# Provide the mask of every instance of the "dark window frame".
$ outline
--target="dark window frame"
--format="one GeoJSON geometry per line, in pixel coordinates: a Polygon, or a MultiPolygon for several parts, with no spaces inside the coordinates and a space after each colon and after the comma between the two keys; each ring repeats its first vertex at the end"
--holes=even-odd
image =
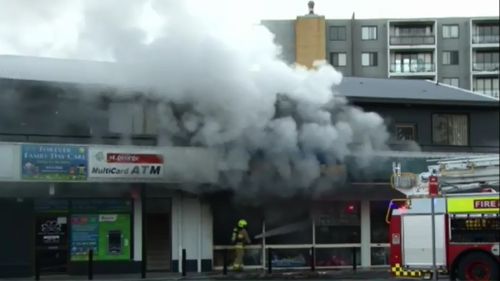
{"type": "Polygon", "coordinates": [[[347,39],[347,30],[346,26],[342,25],[332,25],[330,26],[329,27],[329,40],[332,41],[346,41],[347,39]],[[331,32],[336,29],[336,33],[331,32]],[[333,36],[334,33],[337,36],[333,36]],[[343,30],[343,34],[342,32],[339,32],[343,30]],[[342,38],[343,36],[343,40],[342,38]]]}
{"type": "Polygon", "coordinates": [[[461,112],[432,112],[430,117],[431,121],[431,144],[434,145],[442,146],[457,147],[471,147],[471,137],[470,139],[471,125],[470,115],[469,113],[461,112]],[[434,139],[435,135],[434,128],[434,116],[437,115],[449,115],[462,116],[466,116],[467,118],[467,123],[466,121],[467,127],[467,144],[463,145],[459,145],[449,144],[449,140],[448,139],[447,144],[444,144],[436,143],[434,139]]]}
{"type": "Polygon", "coordinates": [[[378,40],[378,26],[376,25],[365,25],[361,26],[361,40],[364,41],[374,41],[378,40]],[[363,28],[375,28],[375,38],[373,39],[363,39],[363,28]]]}
{"type": "Polygon", "coordinates": [[[345,52],[330,52],[330,64],[335,67],[346,67],[347,65],[347,53],[345,52]],[[338,64],[334,64],[334,56],[337,55],[337,62],[339,61],[338,56],[338,55],[343,54],[345,55],[345,64],[343,65],[338,64]]]}
{"type": "Polygon", "coordinates": [[[441,61],[443,65],[458,65],[460,64],[460,60],[459,58],[460,54],[458,50],[443,50],[442,53],[442,61],[441,61]],[[444,59],[445,55],[443,54],[448,53],[449,53],[450,58],[448,63],[445,63],[444,59]],[[456,58],[456,63],[454,63],[454,58],[456,58]],[[456,56],[454,55],[455,53],[456,55],[456,56]]]}
{"type": "Polygon", "coordinates": [[[395,140],[399,142],[412,141],[418,142],[418,127],[416,123],[400,122],[395,122],[394,125],[394,132],[395,140]],[[398,138],[397,131],[398,127],[407,127],[405,128],[411,127],[413,131],[413,139],[407,140],[403,140],[398,138]]]}
{"type": "Polygon", "coordinates": [[[442,83],[447,85],[456,87],[460,87],[460,81],[459,77],[442,77],[441,81],[442,83]],[[457,84],[459,85],[455,85],[457,86],[447,83],[443,80],[448,79],[450,80],[455,79],[456,79],[458,83],[457,84]]]}
{"type": "MultiPolygon", "coordinates": [[[[458,24],[443,24],[442,27],[442,33],[441,35],[442,39],[460,39],[460,25],[458,24]],[[444,31],[445,27],[452,27],[455,26],[457,27],[457,36],[455,37],[449,36],[451,37],[445,37],[444,35],[444,31]]],[[[450,33],[451,35],[451,32],[450,33]]]]}
{"type": "Polygon", "coordinates": [[[377,67],[378,65],[378,52],[362,52],[361,55],[361,66],[364,67],[377,67]],[[364,65],[363,62],[363,56],[364,54],[368,54],[369,56],[369,63],[368,65],[364,65]]]}

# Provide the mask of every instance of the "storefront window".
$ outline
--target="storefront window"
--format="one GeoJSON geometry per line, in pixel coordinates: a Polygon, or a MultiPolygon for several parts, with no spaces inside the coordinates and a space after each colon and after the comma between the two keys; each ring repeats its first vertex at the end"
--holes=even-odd
{"type": "Polygon", "coordinates": [[[359,202],[345,202],[335,201],[337,202],[318,203],[314,210],[316,240],[316,244],[356,243],[360,243],[360,206],[359,202]]]}
{"type": "Polygon", "coordinates": [[[354,248],[322,248],[316,249],[316,266],[348,266],[353,264],[353,254],[356,253],[356,264],[361,265],[360,250],[359,246],[354,248]]]}
{"type": "Polygon", "coordinates": [[[388,265],[389,263],[389,248],[387,247],[372,247],[371,250],[371,264],[374,265],[388,265]]]}
{"type": "MultiPolygon", "coordinates": [[[[244,260],[244,266],[262,266],[262,249],[247,248],[245,251],[244,260]]],[[[234,260],[235,256],[234,249],[219,249],[214,251],[214,266],[218,267],[222,267],[224,262],[224,252],[226,252],[226,261],[228,266],[230,266],[234,260]]]]}
{"type": "Polygon", "coordinates": [[[370,222],[371,228],[370,226],[371,236],[371,243],[389,243],[389,231],[388,233],[389,227],[385,220],[387,209],[389,205],[390,201],[370,201],[370,222]]]}
{"type": "Polygon", "coordinates": [[[261,239],[255,239],[255,236],[262,233],[262,217],[258,209],[256,208],[245,206],[240,206],[236,203],[232,203],[232,199],[228,198],[220,198],[222,199],[212,201],[213,223],[214,245],[232,245],[231,238],[233,230],[237,225],[237,223],[240,219],[244,219],[248,222],[247,230],[252,241],[252,244],[261,244],[261,239]]]}
{"type": "Polygon", "coordinates": [[[290,201],[268,207],[265,211],[266,239],[266,245],[279,244],[281,245],[286,244],[312,244],[312,222],[309,205],[297,207],[299,203],[290,201]]]}
{"type": "Polygon", "coordinates": [[[284,268],[289,267],[309,267],[310,265],[311,257],[310,253],[310,249],[306,248],[300,249],[272,249],[271,247],[272,267],[280,267],[284,268]]]}

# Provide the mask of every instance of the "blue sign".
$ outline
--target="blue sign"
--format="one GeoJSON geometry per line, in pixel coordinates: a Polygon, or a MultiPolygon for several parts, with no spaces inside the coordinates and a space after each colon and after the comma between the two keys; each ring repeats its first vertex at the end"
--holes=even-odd
{"type": "Polygon", "coordinates": [[[22,145],[21,151],[22,165],[22,179],[27,180],[60,181],[77,181],[86,180],[88,164],[87,157],[87,148],[83,146],[65,145],[31,145],[22,145]]]}
{"type": "Polygon", "coordinates": [[[73,260],[86,259],[88,255],[88,250],[93,250],[97,255],[98,251],[99,233],[99,228],[98,215],[73,215],[71,219],[72,234],[71,235],[71,259],[73,260]]]}

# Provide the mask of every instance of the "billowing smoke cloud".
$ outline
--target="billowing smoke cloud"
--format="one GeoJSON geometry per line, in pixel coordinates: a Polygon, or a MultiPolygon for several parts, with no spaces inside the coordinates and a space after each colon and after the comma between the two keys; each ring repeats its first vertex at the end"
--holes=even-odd
{"type": "MultiPolygon", "coordinates": [[[[204,146],[216,149],[220,154],[221,185],[235,188],[243,186],[247,192],[265,191],[283,194],[307,188],[321,181],[321,165],[342,163],[346,156],[356,153],[359,167],[369,165],[372,151],[384,149],[388,135],[382,118],[376,114],[365,112],[349,105],[343,97],[335,92],[335,86],[341,82],[341,74],[327,64],[319,62],[312,70],[288,65],[280,59],[280,48],[274,44],[272,34],[262,26],[240,26],[236,31],[214,21],[197,18],[190,14],[180,1],[151,1],[145,2],[117,0],[113,1],[86,1],[81,3],[83,12],[78,44],[67,53],[79,57],[113,59],[120,67],[104,75],[102,80],[119,81],[121,87],[142,87],[146,100],[155,100],[155,105],[149,113],[156,116],[160,145],[170,145],[182,142],[186,145],[204,146]],[[155,15],[164,22],[153,39],[133,22],[144,15],[144,11],[155,11],[155,15]]],[[[117,95],[127,97],[118,90],[117,95]]]]}

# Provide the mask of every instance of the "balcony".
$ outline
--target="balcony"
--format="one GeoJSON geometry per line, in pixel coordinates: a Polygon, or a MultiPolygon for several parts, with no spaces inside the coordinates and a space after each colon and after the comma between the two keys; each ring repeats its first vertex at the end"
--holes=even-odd
{"type": "Polygon", "coordinates": [[[399,36],[391,35],[390,38],[390,45],[434,45],[435,41],[435,36],[431,34],[431,35],[397,35],[399,36]]]}
{"type": "Polygon", "coordinates": [[[431,63],[422,63],[420,64],[391,64],[390,67],[390,73],[399,74],[414,74],[423,73],[425,74],[435,72],[435,65],[431,63]]]}
{"type": "Polygon", "coordinates": [[[477,44],[491,44],[500,43],[500,35],[473,35],[472,39],[472,43],[477,44]]]}
{"type": "Polygon", "coordinates": [[[498,62],[494,63],[474,63],[473,66],[473,71],[484,72],[498,72],[500,69],[500,63],[498,62]]]}

